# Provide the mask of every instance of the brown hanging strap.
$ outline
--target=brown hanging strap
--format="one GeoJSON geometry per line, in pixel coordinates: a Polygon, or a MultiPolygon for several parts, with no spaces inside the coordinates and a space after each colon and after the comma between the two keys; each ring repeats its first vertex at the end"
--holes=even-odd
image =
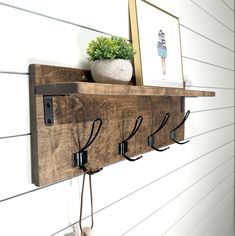
{"type": "MultiPolygon", "coordinates": [[[[79,224],[81,232],[83,232],[82,224],[82,220],[83,204],[83,199],[84,191],[85,183],[86,173],[84,173],[83,178],[82,186],[81,197],[80,214],[79,224]]],[[[94,224],[93,215],[93,201],[92,188],[91,175],[87,175],[89,176],[89,184],[90,194],[90,198],[91,214],[91,225],[90,229],[92,229],[94,224]]]]}

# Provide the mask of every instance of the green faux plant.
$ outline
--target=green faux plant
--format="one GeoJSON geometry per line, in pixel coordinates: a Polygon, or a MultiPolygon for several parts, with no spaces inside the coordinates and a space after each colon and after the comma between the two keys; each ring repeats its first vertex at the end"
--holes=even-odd
{"type": "Polygon", "coordinates": [[[109,59],[121,59],[130,60],[134,58],[135,53],[131,43],[127,40],[125,38],[113,36],[111,37],[99,36],[94,40],[90,41],[87,48],[88,59],[91,61],[109,59]]]}

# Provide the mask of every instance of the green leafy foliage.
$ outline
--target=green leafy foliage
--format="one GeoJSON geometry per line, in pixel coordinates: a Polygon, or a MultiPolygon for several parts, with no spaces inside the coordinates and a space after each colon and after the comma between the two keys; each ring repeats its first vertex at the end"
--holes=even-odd
{"type": "Polygon", "coordinates": [[[94,40],[90,41],[87,48],[88,60],[93,61],[101,59],[124,59],[128,60],[133,59],[135,53],[131,44],[129,41],[121,37],[117,37],[115,36],[109,37],[99,36],[94,40]]]}

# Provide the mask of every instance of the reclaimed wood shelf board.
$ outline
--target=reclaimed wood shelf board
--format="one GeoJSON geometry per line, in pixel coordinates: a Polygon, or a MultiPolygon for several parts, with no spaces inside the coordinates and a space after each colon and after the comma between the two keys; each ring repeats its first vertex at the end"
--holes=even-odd
{"type": "MultiPolygon", "coordinates": [[[[33,174],[33,183],[38,186],[47,185],[77,176],[84,172],[78,167],[74,167],[74,163],[73,154],[79,151],[86,143],[90,135],[93,122],[98,118],[102,120],[102,126],[97,137],[91,145],[87,148],[88,154],[88,169],[95,169],[125,160],[122,156],[118,154],[118,144],[129,136],[135,124],[137,117],[141,115],[143,119],[141,126],[134,136],[128,142],[128,149],[127,156],[132,157],[154,150],[148,144],[148,136],[154,132],[161,124],[166,113],[170,113],[170,117],[164,128],[157,133],[155,146],[159,148],[167,146],[174,143],[170,137],[170,131],[176,127],[184,118],[184,97],[215,96],[214,92],[187,90],[175,88],[167,88],[140,86],[133,86],[101,84],[86,82],[83,80],[90,77],[90,72],[83,70],[53,66],[43,65],[29,65],[30,87],[31,139],[32,170],[33,174]],[[52,97],[53,117],[53,125],[49,126],[45,124],[44,103],[45,94],[52,97]]],[[[176,139],[180,141],[184,140],[184,124],[176,131],[176,139]]],[[[160,155],[157,151],[155,155],[160,155]]]]}
{"type": "Polygon", "coordinates": [[[102,95],[107,95],[114,96],[112,95],[123,96],[173,96],[190,97],[194,97],[215,96],[215,92],[205,91],[189,90],[177,88],[168,88],[148,86],[119,85],[111,84],[94,83],[82,82],[69,82],[65,83],[56,83],[52,84],[40,85],[36,86],[36,94],[41,95],[60,95],[79,94],[102,95]]]}

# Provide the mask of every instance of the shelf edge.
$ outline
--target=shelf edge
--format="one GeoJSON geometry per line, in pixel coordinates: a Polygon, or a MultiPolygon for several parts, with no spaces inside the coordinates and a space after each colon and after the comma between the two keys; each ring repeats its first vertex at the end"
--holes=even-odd
{"type": "Polygon", "coordinates": [[[94,83],[80,82],[70,82],[66,83],[53,83],[44,85],[40,85],[36,86],[35,91],[37,95],[62,95],[79,94],[102,95],[115,96],[113,95],[120,96],[172,96],[193,97],[211,97],[215,96],[215,92],[209,91],[186,90],[179,88],[167,88],[161,87],[141,86],[122,85],[104,84],[94,83]]]}

